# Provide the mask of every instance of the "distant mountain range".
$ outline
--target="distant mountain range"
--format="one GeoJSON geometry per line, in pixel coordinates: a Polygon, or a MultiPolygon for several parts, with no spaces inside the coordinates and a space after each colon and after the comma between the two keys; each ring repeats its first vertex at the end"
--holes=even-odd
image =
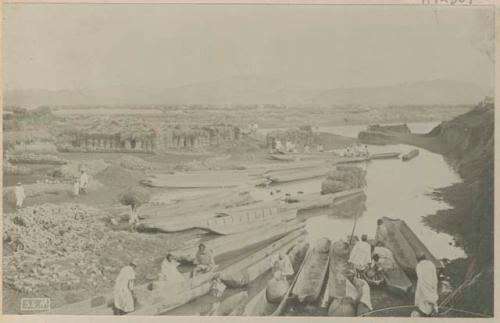
{"type": "Polygon", "coordinates": [[[280,80],[254,76],[238,76],[221,80],[166,88],[145,88],[120,86],[98,89],[64,90],[58,91],[36,90],[8,91],[4,93],[4,105],[36,106],[43,105],[136,105],[159,104],[261,104],[265,103],[274,104],[316,104],[330,106],[334,105],[357,104],[372,106],[401,105],[466,104],[475,104],[487,96],[493,96],[494,90],[488,87],[470,83],[447,80],[433,80],[388,86],[323,89],[310,89],[291,84],[280,80]]]}

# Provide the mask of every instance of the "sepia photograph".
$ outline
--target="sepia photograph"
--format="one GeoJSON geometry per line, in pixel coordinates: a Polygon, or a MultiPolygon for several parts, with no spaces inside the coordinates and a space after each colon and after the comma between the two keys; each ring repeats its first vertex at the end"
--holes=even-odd
{"type": "Polygon", "coordinates": [[[322,4],[10,3],[2,5],[3,191],[2,313],[19,315],[200,316],[375,317],[494,318],[494,190],[495,6],[480,5],[344,5],[322,4]]]}

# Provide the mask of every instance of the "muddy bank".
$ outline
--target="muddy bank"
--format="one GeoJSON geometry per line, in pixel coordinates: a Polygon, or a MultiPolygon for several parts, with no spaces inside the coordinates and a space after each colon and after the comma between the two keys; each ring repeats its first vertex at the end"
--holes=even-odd
{"type": "MultiPolygon", "coordinates": [[[[494,105],[486,99],[468,112],[441,124],[427,134],[422,135],[393,131],[380,131],[370,138],[381,144],[403,143],[423,148],[443,155],[448,163],[457,171],[464,182],[435,191],[435,197],[449,204],[452,208],[427,216],[426,221],[429,226],[454,236],[457,244],[463,247],[468,256],[467,260],[457,260],[450,263],[447,267],[455,288],[459,290],[448,305],[460,309],[492,315],[493,311],[493,248],[494,158],[494,105]]],[[[361,137],[367,138],[367,133],[361,137]]]]}

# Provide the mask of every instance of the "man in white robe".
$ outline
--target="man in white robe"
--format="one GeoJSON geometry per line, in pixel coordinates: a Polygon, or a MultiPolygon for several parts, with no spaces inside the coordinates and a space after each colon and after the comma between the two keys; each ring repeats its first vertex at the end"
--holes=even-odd
{"type": "Polygon", "coordinates": [[[116,315],[123,315],[135,311],[133,292],[134,286],[134,282],[136,275],[135,271],[136,265],[133,261],[130,264],[122,268],[116,280],[114,288],[114,309],[116,315]]]}
{"type": "Polygon", "coordinates": [[[378,258],[377,265],[381,267],[381,269],[386,270],[390,270],[394,269],[395,265],[395,260],[394,260],[392,252],[387,248],[385,248],[381,242],[378,242],[376,247],[375,247],[373,251],[373,255],[378,255],[378,258]]]}
{"type": "Polygon", "coordinates": [[[79,185],[81,194],[82,193],[86,193],[87,191],[88,186],[89,182],[89,177],[87,173],[83,170],[82,169],[81,174],[79,180],[79,185]]]}
{"type": "Polygon", "coordinates": [[[371,247],[367,240],[367,236],[363,234],[361,240],[356,243],[351,251],[350,256],[348,262],[354,265],[355,268],[360,271],[364,270],[370,264],[372,260],[371,251],[371,247]]]}
{"type": "Polygon", "coordinates": [[[437,304],[438,298],[438,282],[436,268],[432,262],[426,259],[425,254],[420,254],[417,259],[419,261],[416,267],[417,281],[417,285],[415,293],[415,305],[422,314],[429,316],[434,313],[438,313],[438,308],[437,304]]]}
{"type": "Polygon", "coordinates": [[[159,280],[164,283],[166,282],[171,283],[183,282],[185,279],[183,275],[179,272],[178,268],[179,264],[173,255],[167,254],[161,265],[161,269],[160,276],[159,280]]]}
{"type": "Polygon", "coordinates": [[[291,277],[294,273],[294,270],[288,255],[281,253],[276,260],[274,265],[275,271],[280,271],[283,276],[287,278],[291,277]]]}
{"type": "Polygon", "coordinates": [[[26,194],[25,193],[24,188],[21,183],[22,182],[18,182],[14,190],[16,201],[16,206],[17,208],[21,208],[23,205],[24,199],[26,198],[26,194]]]}

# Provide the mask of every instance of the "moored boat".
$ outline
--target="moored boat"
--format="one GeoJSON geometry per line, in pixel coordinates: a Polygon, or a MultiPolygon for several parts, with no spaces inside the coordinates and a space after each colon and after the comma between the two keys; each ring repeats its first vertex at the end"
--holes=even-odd
{"type": "Polygon", "coordinates": [[[410,228],[406,224],[403,220],[393,219],[386,217],[382,217],[383,225],[387,230],[388,234],[385,243],[386,247],[393,251],[393,255],[396,261],[402,268],[404,270],[408,272],[414,273],[417,263],[417,255],[421,253],[425,254],[427,259],[433,262],[437,268],[442,268],[443,264],[438,260],[432,254],[410,228]]]}
{"type": "Polygon", "coordinates": [[[352,163],[367,162],[371,160],[372,159],[368,156],[361,156],[357,157],[340,157],[334,161],[334,164],[345,164],[352,163]]]}
{"type": "Polygon", "coordinates": [[[303,269],[299,275],[292,291],[292,294],[297,297],[298,301],[304,304],[308,304],[312,303],[318,299],[328,270],[330,250],[331,240],[324,238],[318,240],[317,244],[314,248],[309,250],[311,254],[307,259],[303,269]]]}
{"type": "Polygon", "coordinates": [[[349,255],[349,244],[341,240],[338,240],[332,244],[330,251],[329,275],[327,289],[328,287],[328,294],[329,298],[338,298],[340,299],[346,296],[346,279],[344,275],[344,272],[347,266],[349,255]]]}
{"type": "Polygon", "coordinates": [[[245,286],[272,267],[274,258],[275,260],[280,253],[287,253],[296,244],[296,240],[305,233],[303,230],[297,230],[274,242],[261,250],[267,255],[257,262],[253,259],[246,259],[239,262],[238,265],[232,267],[231,270],[227,270],[221,275],[221,279],[228,287],[237,288],[245,286]]]}
{"type": "Polygon", "coordinates": [[[386,287],[388,291],[394,294],[402,296],[408,296],[409,293],[412,286],[412,283],[408,277],[398,264],[396,263],[394,268],[390,270],[384,271],[382,275],[383,275],[385,282],[386,287]]]}
{"type": "Polygon", "coordinates": [[[372,160],[377,159],[384,159],[399,158],[400,154],[401,153],[393,152],[388,152],[390,153],[385,153],[371,154],[370,157],[372,160]]]}
{"type": "Polygon", "coordinates": [[[291,291],[297,278],[301,271],[306,260],[309,244],[303,241],[297,243],[288,254],[291,263],[295,273],[288,289],[281,299],[280,303],[274,303],[269,301],[267,297],[268,292],[267,287],[263,289],[246,304],[243,315],[248,316],[265,316],[270,315],[277,316],[282,314],[285,309],[288,302],[291,291]]]}
{"type": "MultiPolygon", "coordinates": [[[[281,237],[289,233],[304,227],[305,223],[293,220],[283,224],[279,224],[274,226],[262,229],[251,230],[247,232],[219,237],[205,242],[207,249],[211,250],[215,258],[224,254],[231,252],[236,251],[258,244],[279,239],[281,237]]],[[[199,246],[194,246],[172,252],[181,262],[192,262],[199,246]]]]}
{"type": "Polygon", "coordinates": [[[408,161],[414,158],[419,155],[419,150],[417,149],[415,149],[402,156],[402,160],[404,161],[408,161]]]}
{"type": "Polygon", "coordinates": [[[310,169],[288,172],[284,172],[280,174],[278,173],[271,175],[267,175],[265,178],[273,183],[286,183],[290,182],[316,178],[325,176],[331,168],[326,167],[317,169],[319,168],[310,169]]]}

